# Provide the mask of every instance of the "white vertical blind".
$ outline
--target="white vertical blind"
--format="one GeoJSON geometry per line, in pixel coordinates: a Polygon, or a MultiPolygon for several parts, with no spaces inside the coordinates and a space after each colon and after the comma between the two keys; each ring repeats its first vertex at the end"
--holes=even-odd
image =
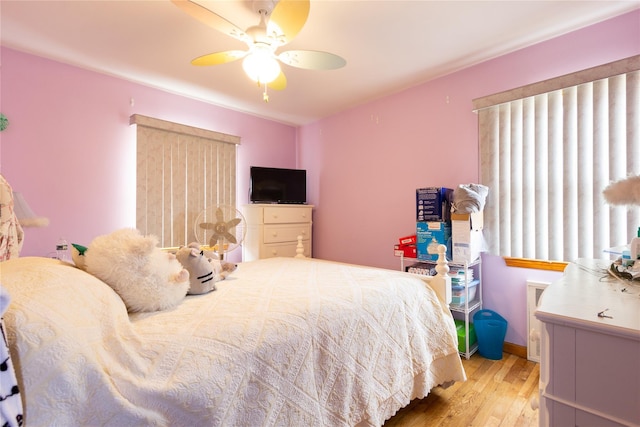
{"type": "MultiPolygon", "coordinates": [[[[491,188],[485,209],[485,235],[492,253],[507,256],[548,260],[573,260],[580,257],[593,258],[607,257],[603,249],[628,243],[640,225],[640,207],[607,206],[601,193],[608,183],[640,172],[640,55],[618,63],[623,65],[624,73],[615,73],[618,68],[608,65],[601,67],[615,74],[595,81],[584,81],[585,72],[577,73],[580,84],[561,87],[545,92],[537,84],[532,95],[492,105],[485,99],[478,100],[479,128],[481,156],[481,183],[491,188]]],[[[603,70],[591,69],[588,73],[602,77],[603,70]]],[[[573,80],[564,75],[560,80],[563,85],[573,80]]],[[[510,94],[498,94],[492,98],[503,100],[510,94]]],[[[513,90],[518,94],[526,93],[528,88],[513,90]]],[[[552,87],[559,82],[549,81],[545,85],[552,87]]]]}
{"type": "MultiPolygon", "coordinates": [[[[627,143],[627,170],[632,171],[640,171],[640,112],[638,111],[640,104],[640,73],[637,72],[627,75],[627,87],[626,91],[627,103],[627,129],[626,133],[627,143]]],[[[637,234],[637,227],[640,226],[640,208],[633,210],[627,210],[627,228],[635,229],[637,234]]]]}
{"type": "Polygon", "coordinates": [[[207,207],[221,204],[235,206],[236,202],[235,178],[236,174],[236,146],[240,141],[239,137],[233,136],[173,123],[134,114],[131,118],[131,123],[137,125],[137,153],[136,226],[144,234],[152,234],[158,237],[161,247],[173,247],[187,244],[196,240],[193,225],[198,215],[207,207]]]}

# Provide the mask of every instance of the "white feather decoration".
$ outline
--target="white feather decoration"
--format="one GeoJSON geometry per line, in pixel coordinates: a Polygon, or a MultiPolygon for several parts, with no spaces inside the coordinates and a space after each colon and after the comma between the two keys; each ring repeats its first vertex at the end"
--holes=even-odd
{"type": "Polygon", "coordinates": [[[603,190],[603,194],[608,204],[615,205],[640,205],[640,175],[636,176],[632,176],[612,183],[603,190]]]}

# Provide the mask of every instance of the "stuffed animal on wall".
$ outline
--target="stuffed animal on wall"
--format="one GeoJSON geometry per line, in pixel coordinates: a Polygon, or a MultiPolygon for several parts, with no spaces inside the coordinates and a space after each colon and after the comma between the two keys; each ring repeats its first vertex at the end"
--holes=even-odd
{"type": "Polygon", "coordinates": [[[111,286],[122,299],[130,312],[153,311],[168,309],[176,306],[184,299],[189,288],[189,273],[183,267],[174,254],[162,251],[157,245],[159,240],[154,236],[142,236],[138,230],[126,228],[94,239],[88,247],[84,255],[86,271],[111,286]]]}
{"type": "Polygon", "coordinates": [[[13,191],[11,187],[4,177],[0,174],[0,261],[4,261],[9,259],[18,257],[23,244],[24,234],[23,230],[14,211],[14,206],[13,191]]]}
{"type": "Polygon", "coordinates": [[[207,257],[201,249],[198,243],[192,242],[188,246],[182,247],[177,251],[176,256],[183,266],[190,273],[190,288],[188,294],[195,295],[210,292],[216,290],[216,282],[223,280],[237,268],[236,264],[207,257]]]}

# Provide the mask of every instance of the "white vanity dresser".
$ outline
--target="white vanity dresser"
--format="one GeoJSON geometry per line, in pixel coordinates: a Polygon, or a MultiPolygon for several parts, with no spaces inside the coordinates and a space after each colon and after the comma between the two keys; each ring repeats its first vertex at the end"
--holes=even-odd
{"type": "Polygon", "coordinates": [[[301,235],[304,248],[304,255],[312,258],[312,213],[313,205],[293,204],[252,204],[243,206],[243,212],[247,225],[247,233],[243,245],[243,261],[249,261],[257,259],[276,257],[292,257],[296,255],[297,237],[301,235]]]}
{"type": "Polygon", "coordinates": [[[618,426],[640,426],[640,282],[623,281],[615,278],[607,272],[610,262],[603,260],[591,260],[581,259],[568,265],[561,279],[547,287],[543,294],[535,315],[542,323],[540,373],[540,403],[539,426],[593,426],[597,427],[618,426]]]}

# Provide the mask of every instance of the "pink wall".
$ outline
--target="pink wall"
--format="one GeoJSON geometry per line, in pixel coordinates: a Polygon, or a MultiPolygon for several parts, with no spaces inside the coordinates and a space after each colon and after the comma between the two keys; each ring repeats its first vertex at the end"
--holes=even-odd
{"type": "MultiPolygon", "coordinates": [[[[49,228],[28,229],[23,255],[48,255],[61,235],[74,242],[88,242],[96,236],[120,227],[135,225],[135,130],[127,124],[130,115],[136,113],[241,136],[238,164],[238,200],[242,205],[247,199],[249,165],[307,168],[309,172],[309,201],[317,206],[314,213],[314,253],[316,257],[397,269],[400,262],[391,253],[396,238],[414,231],[415,188],[426,186],[453,186],[478,181],[477,125],[471,99],[640,53],[640,10],[603,23],[463,70],[394,95],[363,105],[298,129],[8,49],[2,47],[1,108],[12,124],[0,136],[0,169],[16,190],[22,192],[36,212],[51,219],[49,228]]],[[[526,342],[525,279],[552,280],[559,274],[506,267],[500,257],[484,256],[484,296],[487,307],[496,310],[510,322],[506,340],[523,346],[526,342]]]]}
{"type": "Polygon", "coordinates": [[[9,118],[10,126],[0,134],[0,151],[1,171],[16,191],[22,192],[35,212],[50,219],[49,227],[27,229],[22,256],[46,255],[53,251],[58,238],[62,236],[72,242],[87,244],[95,237],[118,228],[135,226],[135,126],[128,126],[130,114],[140,114],[239,136],[242,140],[238,152],[238,199],[242,205],[247,202],[250,165],[296,167],[296,128],[251,116],[100,74],[8,49],[2,48],[1,100],[3,113],[9,118]]]}
{"type": "Polygon", "coordinates": [[[316,206],[314,222],[314,254],[323,258],[393,268],[398,266],[392,247],[397,238],[415,231],[415,189],[427,186],[454,187],[461,184],[479,181],[479,168],[477,134],[477,116],[472,111],[472,99],[634,55],[640,53],[640,10],[622,16],[442,77],[410,89],[332,116],[302,128],[299,138],[301,165],[309,170],[314,186],[310,188],[311,200],[316,206]]]}
{"type": "MultiPolygon", "coordinates": [[[[299,137],[300,165],[310,171],[310,199],[316,206],[314,213],[314,257],[389,268],[399,268],[398,258],[394,257],[392,248],[398,237],[413,233],[415,229],[415,189],[427,186],[455,187],[460,184],[479,181],[479,163],[477,137],[477,117],[472,111],[472,99],[631,56],[640,53],[640,9],[616,18],[442,77],[394,95],[352,109],[303,127],[299,137]]],[[[506,268],[501,258],[486,255],[483,269],[485,306],[503,315],[510,323],[506,341],[521,345],[526,345],[526,279],[549,281],[560,274],[526,269],[506,268]]]]}

